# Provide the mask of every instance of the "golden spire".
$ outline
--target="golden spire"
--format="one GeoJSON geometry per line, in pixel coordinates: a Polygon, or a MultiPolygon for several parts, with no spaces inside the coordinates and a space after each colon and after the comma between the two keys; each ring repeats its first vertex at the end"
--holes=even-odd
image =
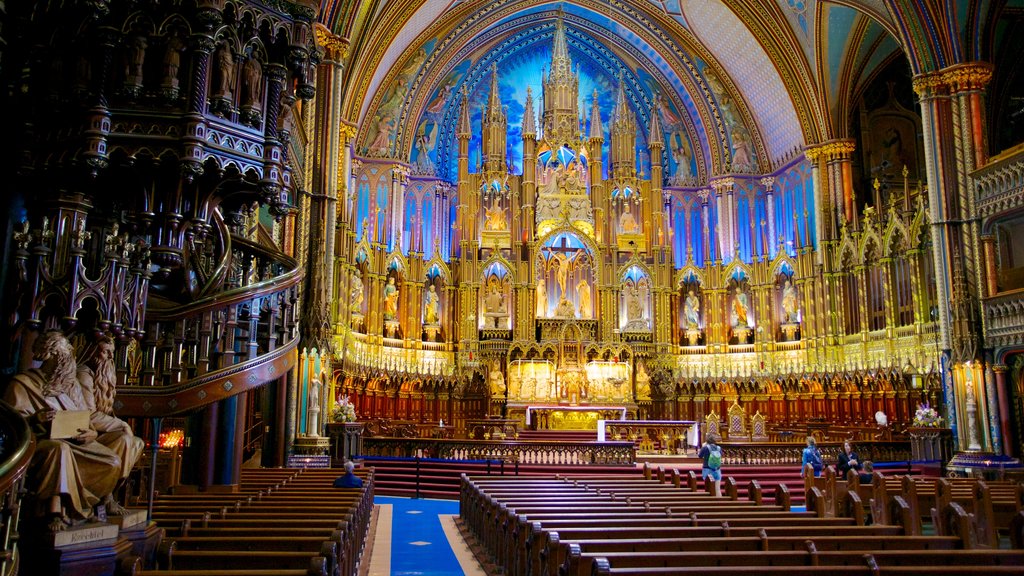
{"type": "Polygon", "coordinates": [[[532,95],[532,89],[528,86],[522,122],[522,128],[521,132],[523,136],[536,136],[536,120],[534,114],[534,105],[532,95]]]}
{"type": "Polygon", "coordinates": [[[592,139],[603,139],[603,126],[601,120],[598,99],[598,92],[596,88],[593,93],[591,114],[590,115],[590,120],[589,137],[592,139]]]}
{"type": "Polygon", "coordinates": [[[469,107],[468,94],[465,90],[463,90],[457,134],[459,138],[464,137],[469,138],[471,135],[471,127],[469,107]]]}
{"type": "Polygon", "coordinates": [[[550,71],[546,74],[542,74],[543,96],[543,114],[544,139],[560,145],[573,143],[579,140],[579,70],[574,70],[569,53],[563,18],[563,13],[559,10],[554,33],[550,71]]]}
{"type": "Polygon", "coordinates": [[[660,95],[656,95],[655,100],[652,106],[650,116],[650,122],[648,142],[648,146],[652,147],[656,145],[660,146],[664,145],[662,129],[660,122],[659,112],[660,104],[660,95]]]}

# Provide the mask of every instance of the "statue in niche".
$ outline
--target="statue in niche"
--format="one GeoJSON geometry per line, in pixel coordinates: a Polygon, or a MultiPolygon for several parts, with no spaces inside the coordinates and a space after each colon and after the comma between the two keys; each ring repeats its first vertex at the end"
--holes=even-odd
{"type": "Polygon", "coordinates": [[[281,99],[278,121],[278,130],[281,132],[290,132],[292,128],[293,105],[284,99],[281,99]]]}
{"type": "Polygon", "coordinates": [[[631,323],[644,320],[644,312],[642,288],[636,283],[630,283],[626,290],[626,302],[627,322],[631,323]]]}
{"type": "Polygon", "coordinates": [[[507,229],[507,223],[505,215],[506,210],[499,203],[496,195],[492,197],[490,207],[485,210],[485,229],[492,231],[503,231],[507,229]]]}
{"type": "Polygon", "coordinates": [[[540,276],[536,288],[536,311],[537,317],[543,318],[547,318],[547,289],[545,279],[540,276]]]}
{"type": "Polygon", "coordinates": [[[313,378],[310,383],[307,404],[307,416],[308,422],[306,436],[319,437],[320,396],[322,387],[319,379],[313,378]]]}
{"type": "Polygon", "coordinates": [[[143,68],[145,57],[145,53],[147,46],[147,39],[143,36],[132,36],[126,48],[126,66],[125,73],[126,83],[135,86],[141,86],[143,81],[143,68]]]}
{"type": "Polygon", "coordinates": [[[790,280],[786,280],[782,292],[782,296],[781,303],[783,311],[783,321],[787,323],[797,323],[799,319],[798,300],[797,290],[790,280]]]}
{"type": "Polygon", "coordinates": [[[393,320],[397,317],[399,292],[395,284],[395,280],[392,276],[383,290],[384,300],[384,316],[385,320],[393,320]]]}
{"type": "Polygon", "coordinates": [[[244,100],[246,106],[257,107],[261,97],[262,79],[262,68],[258,60],[253,56],[248,59],[245,64],[243,70],[243,85],[245,97],[244,100]]]}
{"type": "Polygon", "coordinates": [[[638,225],[634,217],[630,211],[630,206],[631,202],[628,199],[623,202],[624,206],[624,210],[620,216],[619,221],[619,232],[622,234],[634,234],[638,233],[638,225]]]}
{"type": "Polygon", "coordinates": [[[591,292],[591,287],[585,278],[581,278],[577,284],[576,289],[578,297],[579,309],[579,317],[582,319],[589,319],[593,317],[593,310],[591,292]]]}
{"type": "MultiPolygon", "coordinates": [[[[79,361],[76,375],[86,404],[92,412],[89,425],[101,435],[96,439],[119,455],[121,462],[121,480],[126,479],[141,456],[144,448],[144,441],[134,435],[128,423],[115,416],[113,410],[117,379],[116,368],[114,360],[115,344],[112,338],[104,335],[97,338],[84,349],[79,361]]],[[[121,515],[126,511],[114,500],[112,493],[104,499],[108,514],[121,515]]]]}
{"type": "Polygon", "coordinates": [[[214,95],[220,97],[230,99],[233,95],[233,88],[235,72],[235,56],[233,51],[228,42],[221,42],[215,55],[216,61],[216,81],[214,95]]]}
{"type": "Polygon", "coordinates": [[[363,281],[359,269],[354,269],[351,274],[350,281],[350,311],[359,313],[361,311],[364,298],[364,292],[363,281]]]}
{"type": "Polygon", "coordinates": [[[485,312],[490,313],[503,313],[506,311],[505,302],[497,281],[492,279],[488,287],[488,293],[485,297],[485,312]]]}
{"type": "Polygon", "coordinates": [[[690,290],[684,301],[684,314],[687,330],[699,330],[699,325],[700,303],[699,299],[695,294],[693,290],[690,290]]]}
{"type": "Polygon", "coordinates": [[[749,327],[749,298],[739,285],[735,290],[735,295],[733,299],[733,310],[734,322],[733,326],[740,327],[749,327]]]}
{"type": "Polygon", "coordinates": [[[438,324],[439,320],[439,297],[433,284],[429,288],[426,297],[425,313],[424,320],[426,324],[438,324]]]}
{"type": "Polygon", "coordinates": [[[495,399],[504,398],[506,394],[506,390],[503,373],[501,371],[499,362],[496,360],[492,362],[488,377],[489,387],[492,398],[495,399]]]}
{"type": "MultiPolygon", "coordinates": [[[[972,378],[967,378],[965,384],[965,401],[967,417],[968,444],[968,450],[980,450],[981,448],[977,432],[977,402],[974,390],[974,383],[972,378]]],[[[971,369],[967,368],[968,372],[971,369]]]]}
{"type": "Polygon", "coordinates": [[[176,36],[171,36],[168,40],[165,50],[163,62],[164,80],[162,85],[176,90],[179,86],[179,80],[178,76],[180,65],[181,54],[185,47],[184,42],[176,36]]]}
{"type": "Polygon", "coordinates": [[[643,364],[638,364],[636,375],[636,400],[651,400],[651,393],[650,378],[643,364]]]}
{"type": "MultiPolygon", "coordinates": [[[[72,345],[60,331],[50,331],[38,336],[33,345],[33,357],[41,363],[40,367],[27,369],[15,375],[4,392],[4,400],[25,418],[36,436],[36,448],[27,476],[27,488],[38,497],[38,515],[49,516],[48,528],[55,533],[92,517],[94,507],[109,499],[122,475],[125,464],[117,452],[130,453],[129,446],[137,441],[124,426],[101,434],[90,415],[88,427],[73,437],[51,438],[51,426],[56,419],[63,418],[62,412],[94,412],[77,378],[77,368],[72,345]]],[[[106,404],[105,393],[100,393],[101,404],[106,404]]],[[[96,385],[94,381],[92,402],[95,403],[96,385]]]]}

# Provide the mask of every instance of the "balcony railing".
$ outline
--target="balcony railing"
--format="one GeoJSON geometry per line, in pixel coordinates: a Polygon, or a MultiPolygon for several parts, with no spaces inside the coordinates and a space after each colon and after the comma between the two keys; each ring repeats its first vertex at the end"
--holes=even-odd
{"type": "Polygon", "coordinates": [[[148,310],[146,336],[137,349],[129,351],[129,365],[134,368],[127,378],[128,384],[119,388],[116,403],[118,414],[126,416],[166,416],[197,408],[261,385],[284,374],[290,367],[292,352],[298,344],[297,313],[298,288],[302,275],[297,262],[292,258],[240,237],[230,237],[230,258],[221,288],[193,302],[180,306],[148,310]]]}

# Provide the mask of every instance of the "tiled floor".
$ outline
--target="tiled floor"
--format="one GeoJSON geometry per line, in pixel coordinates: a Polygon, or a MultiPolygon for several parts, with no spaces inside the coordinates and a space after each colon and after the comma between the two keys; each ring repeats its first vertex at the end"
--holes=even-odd
{"type": "Polygon", "coordinates": [[[455,523],[459,504],[455,501],[400,498],[394,497],[376,497],[375,503],[379,510],[372,555],[369,566],[369,576],[485,576],[483,572],[459,533],[455,523]]]}

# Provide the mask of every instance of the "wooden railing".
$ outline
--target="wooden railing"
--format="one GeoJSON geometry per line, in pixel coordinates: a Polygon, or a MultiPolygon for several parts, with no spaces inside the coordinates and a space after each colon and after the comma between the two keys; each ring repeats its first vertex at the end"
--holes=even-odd
{"type": "Polygon", "coordinates": [[[459,440],[373,437],[363,439],[363,456],[412,457],[417,456],[457,460],[475,460],[496,459],[524,464],[557,465],[633,465],[637,461],[633,442],[571,442],[459,440]]]}
{"type": "Polygon", "coordinates": [[[25,476],[35,450],[35,439],[25,419],[6,403],[0,401],[0,576],[10,574],[19,565],[17,548],[19,517],[25,476]]]}
{"type": "MultiPolygon", "coordinates": [[[[799,467],[805,445],[793,442],[745,442],[733,444],[728,442],[723,442],[723,459],[726,464],[761,465],[793,464],[799,467]]],[[[904,441],[890,441],[858,442],[855,448],[863,461],[888,462],[911,460],[911,446],[909,440],[904,441]]],[[[817,445],[826,463],[835,463],[842,448],[842,442],[819,442],[817,445]]]]}
{"type": "Polygon", "coordinates": [[[617,441],[630,441],[635,444],[639,453],[674,453],[681,454],[686,452],[687,447],[686,443],[687,433],[695,423],[694,421],[640,420],[606,420],[604,424],[606,440],[617,441]]]}
{"type": "Polygon", "coordinates": [[[230,237],[231,262],[221,290],[184,305],[147,310],[146,336],[136,351],[129,352],[128,365],[136,369],[129,371],[126,385],[119,387],[115,406],[119,415],[153,417],[182,413],[257,387],[284,374],[294,362],[292,353],[298,344],[297,315],[298,288],[302,275],[298,264],[294,259],[243,238],[230,237]]]}

